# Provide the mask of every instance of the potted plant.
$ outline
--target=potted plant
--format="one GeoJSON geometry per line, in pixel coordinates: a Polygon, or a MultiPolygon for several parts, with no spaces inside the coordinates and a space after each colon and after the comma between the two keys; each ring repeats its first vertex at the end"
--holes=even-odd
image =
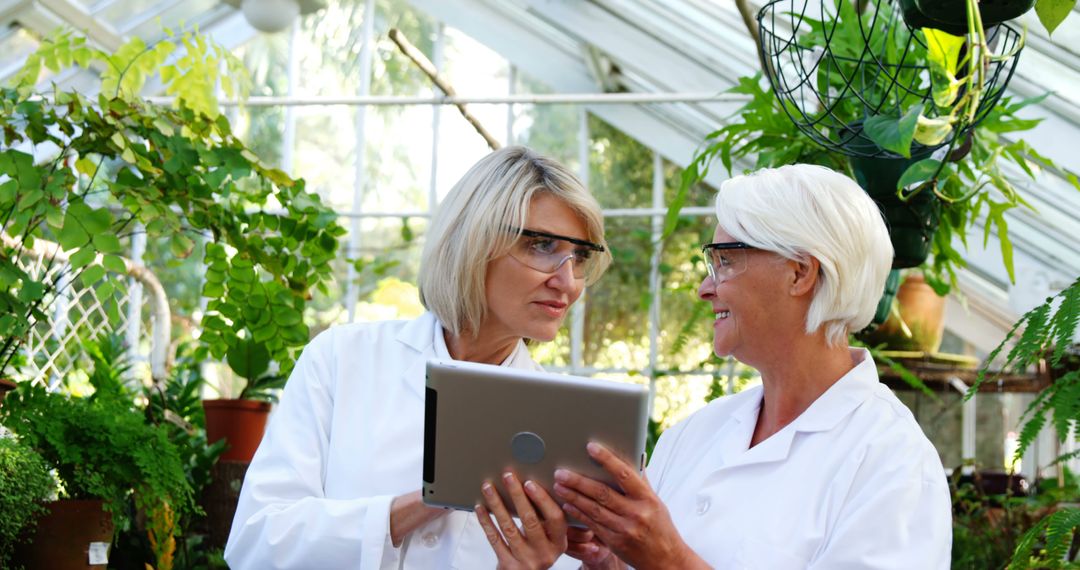
{"type": "Polygon", "coordinates": [[[265,347],[252,339],[242,339],[234,350],[227,354],[227,363],[234,373],[245,380],[243,389],[236,398],[203,399],[208,441],[213,442],[225,441],[225,449],[221,456],[222,461],[250,463],[263,435],[271,406],[277,399],[276,391],[283,387],[287,378],[280,374],[269,372],[271,362],[270,356],[265,347]]]}
{"type": "Polygon", "coordinates": [[[927,356],[937,353],[943,339],[945,299],[937,294],[926,282],[922,271],[905,270],[888,318],[883,323],[872,330],[860,334],[859,338],[871,346],[884,345],[890,350],[922,353],[927,356]]]}
{"type": "MultiPolygon", "coordinates": [[[[57,474],[61,487],[60,501],[48,504],[49,514],[40,520],[25,562],[29,567],[65,567],[73,561],[85,564],[95,556],[93,543],[99,543],[102,550],[113,541],[114,534],[133,525],[133,518],[128,509],[128,501],[134,501],[135,513],[144,513],[150,519],[190,514],[194,511],[193,495],[177,450],[163,427],[147,423],[117,379],[96,373],[89,376],[95,392],[86,398],[50,391],[39,385],[25,381],[9,395],[0,414],[0,423],[16,434],[19,440],[36,451],[57,474]]],[[[160,536],[169,538],[177,529],[170,524],[160,536]]]]}
{"type": "Polygon", "coordinates": [[[0,435],[0,513],[4,513],[0,518],[0,567],[14,568],[12,556],[20,542],[25,542],[28,531],[32,531],[38,517],[45,512],[45,503],[51,499],[55,492],[55,484],[43,459],[31,448],[10,437],[0,435]]]}
{"type": "Polygon", "coordinates": [[[4,378],[0,378],[0,404],[2,404],[4,398],[8,392],[12,390],[16,387],[16,383],[8,379],[4,378]]]}
{"type": "MultiPolygon", "coordinates": [[[[968,31],[967,0],[900,0],[900,6],[905,20],[912,28],[922,28],[927,27],[939,29],[954,35],[963,35],[968,31]]],[[[979,7],[984,25],[993,25],[1019,17],[1034,7],[1040,21],[1050,35],[1069,14],[1076,4],[1076,0],[996,0],[980,3],[979,7]]]]}
{"type": "MultiPolygon", "coordinates": [[[[702,179],[717,158],[730,174],[737,159],[755,158],[755,167],[772,167],[798,162],[821,164],[845,172],[861,182],[888,215],[894,211],[905,218],[889,221],[897,251],[908,241],[933,257],[924,265],[915,254],[898,266],[921,266],[927,282],[942,296],[956,285],[956,269],[967,265],[953,242],[958,237],[963,244],[977,219],[986,218],[986,236],[994,232],[1000,240],[1003,263],[1010,278],[1014,280],[1012,245],[1004,215],[1011,208],[1027,206],[1019,192],[1015,171],[1036,180],[1038,167],[1063,170],[1022,139],[1007,141],[1001,134],[1017,135],[1036,126],[1040,121],[1020,117],[1021,111],[1042,97],[1018,101],[1003,96],[995,106],[984,97],[978,105],[981,120],[974,127],[950,126],[948,132],[970,130],[970,138],[952,136],[949,144],[954,145],[943,160],[917,157],[930,149],[915,138],[922,112],[921,104],[898,95],[890,104],[907,110],[900,117],[867,116],[867,107],[857,99],[829,100],[833,130],[819,133],[804,127],[815,121],[812,110],[796,108],[788,95],[780,99],[761,85],[760,75],[742,78],[730,92],[748,95],[750,100],[734,113],[727,124],[708,135],[704,145],[684,171],[680,188],[668,211],[664,234],[671,235],[690,187],[702,179]],[[868,184],[863,175],[867,170],[884,168],[889,170],[877,178],[888,183],[868,184]],[[857,124],[867,136],[858,138],[846,129],[857,124]],[[883,152],[892,159],[878,160],[871,157],[883,152]],[[863,148],[844,148],[842,144],[856,144],[863,148]],[[852,157],[866,147],[873,151],[852,157]]],[[[882,49],[901,80],[912,82],[925,81],[920,70],[930,70],[935,82],[922,88],[936,90],[937,97],[954,98],[940,110],[966,118],[974,101],[971,91],[942,79],[971,67],[971,58],[963,59],[955,41],[946,45],[926,41],[924,31],[912,32],[902,24],[896,25],[890,2],[877,2],[878,13],[860,13],[847,1],[839,2],[834,22],[809,22],[797,38],[805,57],[817,63],[806,68],[817,70],[807,83],[836,91],[836,77],[858,76],[851,67],[869,48],[882,49]],[[888,35],[869,37],[875,44],[868,46],[868,27],[879,21],[893,22],[888,35]],[[830,55],[816,55],[827,41],[830,55]],[[891,42],[897,49],[880,48],[880,42],[891,42]],[[824,73],[847,69],[848,74],[824,73]]],[[[941,136],[940,125],[920,129],[927,136],[941,136]]],[[[868,93],[883,89],[870,84],[862,86],[868,93]]],[[[1080,190],[1078,178],[1070,176],[1069,181],[1080,190]]],[[[963,76],[966,82],[976,75],[978,71],[963,76]]],[[[762,30],[762,43],[768,34],[762,30]]]]}
{"type": "MultiPolygon", "coordinates": [[[[238,87],[232,78],[244,75],[240,62],[220,48],[188,34],[178,38],[188,51],[183,57],[169,58],[176,45],[169,40],[149,47],[136,38],[111,55],[92,48],[76,35],[61,33],[42,42],[10,88],[0,89],[0,209],[14,214],[4,223],[0,278],[0,371],[12,363],[31,324],[46,317],[44,310],[65,282],[97,287],[98,298],[107,298],[124,284],[112,275],[123,274],[122,241],[139,222],[151,238],[169,241],[174,256],[189,256],[204,235],[209,237],[204,250],[207,272],[203,293],[209,300],[198,339],[208,357],[225,360],[236,370],[241,362],[267,359],[276,364],[276,375],[286,378],[298,352],[310,340],[301,315],[314,288],[325,289],[343,230],[335,214],[299,181],[261,163],[231,131],[227,120],[216,111],[216,82],[230,95],[238,87]],[[94,101],[76,92],[35,93],[36,80],[43,65],[55,72],[70,66],[98,66],[104,69],[101,94],[94,101]],[[38,240],[51,240],[71,254],[71,263],[50,279],[25,273],[15,259],[38,240]],[[159,73],[169,93],[177,95],[177,108],[148,104],[137,95],[147,77],[159,73]],[[24,148],[60,148],[50,155],[31,155],[24,148]]],[[[247,395],[262,393],[282,382],[257,375],[247,395]]],[[[104,303],[115,316],[115,303],[104,303]]]]}

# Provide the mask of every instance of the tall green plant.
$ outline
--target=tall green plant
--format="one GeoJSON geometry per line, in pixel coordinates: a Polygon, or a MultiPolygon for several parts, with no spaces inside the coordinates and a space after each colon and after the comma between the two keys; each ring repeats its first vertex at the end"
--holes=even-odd
{"type": "MultiPolygon", "coordinates": [[[[1025,371],[1045,358],[1049,366],[1065,371],[1039,393],[1021,416],[1022,425],[1014,460],[1018,460],[1035,441],[1038,435],[1049,422],[1054,427],[1060,441],[1080,435],[1080,368],[1069,351],[1074,344],[1080,319],[1080,277],[1068,287],[1023,315],[987,359],[967,397],[972,398],[983,383],[994,379],[995,374],[989,371],[989,366],[1010,345],[1001,370],[1025,371]]],[[[1050,568],[1063,567],[1075,533],[1080,527],[1080,509],[1066,508],[1054,513],[1029,530],[1019,542],[1012,561],[1012,568],[1050,568]]],[[[1058,462],[1080,453],[1075,451],[1060,458],[1058,462]]]]}
{"type": "Polygon", "coordinates": [[[216,112],[216,84],[230,94],[238,87],[230,78],[239,71],[237,60],[199,35],[185,34],[177,39],[186,52],[169,63],[172,41],[146,46],[137,38],[110,54],[87,46],[84,40],[66,32],[44,40],[11,87],[0,89],[0,227],[5,241],[0,256],[0,370],[10,363],[34,322],[45,319],[44,310],[69,278],[96,289],[98,297],[111,298],[127,270],[120,256],[124,241],[140,224],[151,238],[167,240],[178,258],[191,254],[198,235],[207,235],[205,297],[209,298],[200,341],[213,357],[226,359],[238,374],[257,381],[263,355],[286,376],[309,334],[302,315],[313,288],[326,288],[343,229],[337,224],[336,215],[299,181],[263,164],[233,133],[227,120],[216,112]],[[54,72],[70,67],[104,67],[102,92],[95,98],[56,88],[50,93],[36,93],[35,85],[42,66],[54,72]],[[52,279],[29,274],[15,261],[40,238],[56,242],[71,255],[71,262],[52,279]],[[167,92],[177,96],[175,108],[148,104],[137,95],[147,79],[159,74],[167,92]],[[219,76],[222,65],[232,72],[219,76]]]}

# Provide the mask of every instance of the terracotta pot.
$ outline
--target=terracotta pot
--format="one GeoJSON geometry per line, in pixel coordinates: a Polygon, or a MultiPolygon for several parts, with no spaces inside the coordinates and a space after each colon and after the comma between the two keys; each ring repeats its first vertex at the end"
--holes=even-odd
{"type": "Polygon", "coordinates": [[[0,403],[2,403],[7,393],[15,389],[17,385],[12,381],[5,379],[0,379],[0,403]]]}
{"type": "Polygon", "coordinates": [[[875,330],[859,336],[870,345],[885,343],[885,350],[910,351],[920,351],[930,354],[936,353],[941,345],[944,329],[944,318],[945,298],[937,295],[925,281],[921,273],[916,272],[907,274],[898,291],[897,300],[901,316],[911,332],[911,337],[906,336],[897,320],[893,315],[875,330]]]}
{"type": "Polygon", "coordinates": [[[47,512],[38,519],[36,528],[29,537],[29,541],[21,544],[16,548],[13,559],[16,565],[29,569],[67,570],[72,569],[105,568],[107,564],[107,550],[112,541],[113,527],[111,515],[105,511],[101,500],[77,500],[65,499],[45,504],[47,512]]]}
{"type": "Polygon", "coordinates": [[[229,445],[219,460],[227,461],[250,462],[263,436],[271,406],[270,402],[248,400],[216,399],[203,401],[206,422],[207,438],[211,444],[224,438],[229,445]]]}

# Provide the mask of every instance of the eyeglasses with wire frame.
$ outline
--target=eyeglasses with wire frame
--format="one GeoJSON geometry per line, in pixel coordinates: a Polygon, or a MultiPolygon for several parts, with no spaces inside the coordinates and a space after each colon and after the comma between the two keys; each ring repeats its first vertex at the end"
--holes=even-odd
{"type": "Polygon", "coordinates": [[[508,227],[508,231],[519,235],[509,253],[511,257],[531,268],[546,273],[555,273],[567,260],[571,261],[573,278],[582,279],[590,275],[599,257],[592,254],[605,252],[604,246],[584,240],[540,231],[508,227]]]}

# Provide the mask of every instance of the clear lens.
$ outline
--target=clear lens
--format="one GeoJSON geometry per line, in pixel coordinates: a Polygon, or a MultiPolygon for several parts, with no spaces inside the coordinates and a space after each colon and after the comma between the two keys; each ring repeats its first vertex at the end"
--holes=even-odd
{"type": "Polygon", "coordinates": [[[589,248],[556,238],[544,236],[533,236],[521,235],[512,247],[510,255],[520,262],[536,270],[546,273],[554,273],[566,262],[571,262],[573,276],[579,279],[584,278],[589,272],[596,259],[595,252],[589,248]]]}
{"type": "Polygon", "coordinates": [[[746,270],[747,265],[748,249],[740,247],[724,248],[714,248],[706,246],[704,251],[708,272],[714,283],[718,284],[730,279],[746,270]]]}

